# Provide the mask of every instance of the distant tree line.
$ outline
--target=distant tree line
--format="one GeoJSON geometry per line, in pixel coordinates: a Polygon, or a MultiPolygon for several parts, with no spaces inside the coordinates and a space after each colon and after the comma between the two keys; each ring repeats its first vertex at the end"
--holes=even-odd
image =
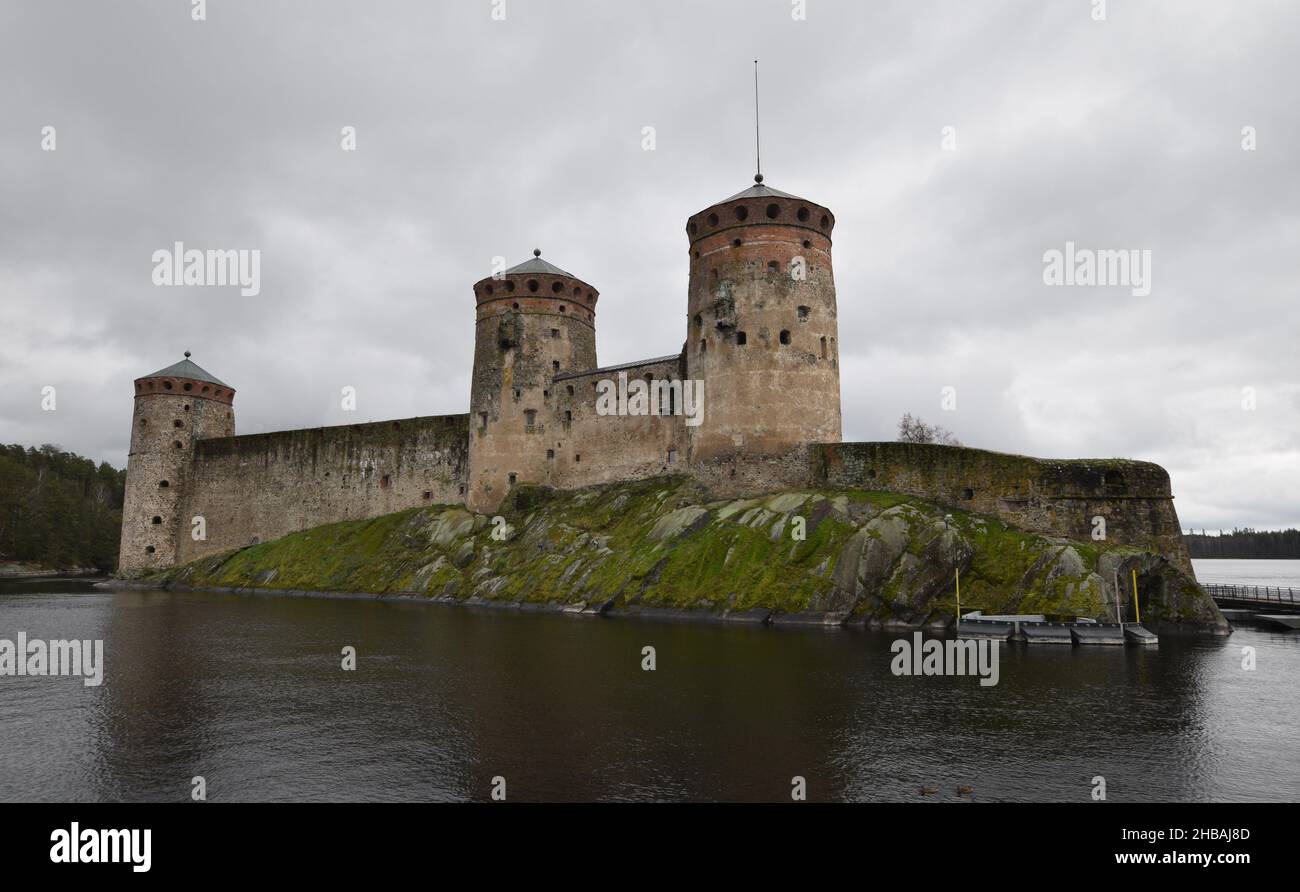
{"type": "Polygon", "coordinates": [[[0,560],[30,561],[56,568],[95,567],[109,573],[116,568],[126,472],[65,451],[48,444],[34,449],[16,445],[0,446],[0,560]]]}
{"type": "Polygon", "coordinates": [[[1203,529],[1200,533],[1191,530],[1183,535],[1191,558],[1292,559],[1300,559],[1300,530],[1290,529],[1279,531],[1260,531],[1247,528],[1208,536],[1203,529]]]}

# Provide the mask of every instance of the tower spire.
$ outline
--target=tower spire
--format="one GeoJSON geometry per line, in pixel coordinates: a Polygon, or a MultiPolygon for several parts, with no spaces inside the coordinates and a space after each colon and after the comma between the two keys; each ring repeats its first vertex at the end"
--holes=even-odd
{"type": "Polygon", "coordinates": [[[756,167],[755,182],[761,184],[763,180],[761,172],[761,151],[759,121],[759,96],[758,73],[758,60],[754,59],[754,81],[756,148],[756,167]]]}

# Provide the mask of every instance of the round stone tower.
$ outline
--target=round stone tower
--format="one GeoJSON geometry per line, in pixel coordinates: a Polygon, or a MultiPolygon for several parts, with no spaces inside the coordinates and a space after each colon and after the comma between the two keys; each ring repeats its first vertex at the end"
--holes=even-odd
{"type": "Polygon", "coordinates": [[[755,185],[688,218],[690,253],[686,364],[689,379],[704,380],[704,421],[691,429],[690,461],[701,462],[733,456],[759,457],[785,455],[804,444],[842,440],[839,381],[836,300],[831,257],[833,215],[827,208],[763,185],[759,175],[755,185]]]}
{"type": "Polygon", "coordinates": [[[183,361],[135,380],[134,410],[127,468],[118,571],[122,576],[173,565],[180,536],[188,534],[190,520],[179,516],[184,506],[185,485],[192,462],[196,440],[235,434],[233,408],[234,390],[191,361],[188,350],[183,361]]]}
{"type": "Polygon", "coordinates": [[[477,307],[474,361],[470,400],[469,476],[466,503],[473,512],[495,511],[512,483],[546,483],[558,440],[564,438],[566,421],[555,412],[554,375],[596,368],[594,313],[599,293],[592,286],[548,262],[535,249],[534,258],[473,285],[477,307]]]}

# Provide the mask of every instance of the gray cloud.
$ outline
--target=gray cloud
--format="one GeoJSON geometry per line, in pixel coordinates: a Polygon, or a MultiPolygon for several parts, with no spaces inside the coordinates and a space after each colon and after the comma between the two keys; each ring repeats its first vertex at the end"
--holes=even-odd
{"type": "Polygon", "coordinates": [[[1300,11],[1283,2],[1110,4],[1108,21],[1092,22],[1089,3],[809,2],[807,22],[792,21],[786,1],[635,4],[507,1],[507,21],[491,21],[491,3],[209,3],[208,22],[192,22],[185,2],[54,4],[22,0],[0,10],[0,245],[0,441],[58,445],[121,465],[126,458],[132,378],[173,362],[183,350],[238,389],[237,418],[242,433],[340,422],[338,389],[355,385],[363,419],[465,411],[472,354],[473,285],[498,254],[518,263],[534,248],[600,288],[599,350],[602,363],[675,352],[685,336],[686,216],[746,186],[752,173],[751,58],[762,58],[764,165],[769,184],[829,205],[837,215],[835,243],[846,437],[889,439],[903,410],[947,426],[969,445],[1047,456],[1128,456],[1159,461],[1171,471],[1185,527],[1280,526],[1300,524],[1300,393],[1296,357],[1300,180],[1296,168],[1300,11]],[[179,240],[193,247],[250,247],[262,251],[262,294],[244,299],[235,289],[154,288],[150,254],[179,240]],[[1082,246],[1151,249],[1155,289],[1143,299],[1125,289],[1044,287],[1041,254],[1070,240],[1082,246]],[[58,386],[59,410],[40,412],[40,387],[58,386]],[[339,151],[342,126],[358,127],[358,152],[339,151]],[[57,126],[58,152],[39,151],[42,126],[57,126]],[[1242,126],[1258,128],[1259,151],[1240,151],[1242,126]],[[939,410],[943,386],[957,388],[957,412],[939,410]],[[957,152],[940,151],[942,127],[956,127],[957,152]],[[657,151],[641,151],[643,126],[656,127],[657,151]],[[1257,409],[1241,409],[1242,387],[1256,388],[1257,409]]]}

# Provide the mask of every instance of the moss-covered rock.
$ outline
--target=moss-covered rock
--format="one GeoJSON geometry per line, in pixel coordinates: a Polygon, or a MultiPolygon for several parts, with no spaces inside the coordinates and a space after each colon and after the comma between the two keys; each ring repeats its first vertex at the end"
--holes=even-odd
{"type": "Polygon", "coordinates": [[[963,610],[1081,616],[1104,620],[1134,618],[1130,589],[1136,572],[1143,620],[1226,627],[1214,603],[1198,584],[1162,556],[1127,547],[1044,538],[1009,526],[993,518],[960,512],[894,493],[848,490],[774,493],[758,499],[713,502],[686,478],[662,478],[564,493],[518,486],[504,506],[505,527],[456,507],[432,506],[371,519],[326,525],[162,572],[151,582],[183,586],[409,594],[468,601],[546,604],[574,609],[657,608],[717,615],[751,615],[755,610],[781,615],[920,625],[950,620],[955,614],[958,579],[963,610]]]}

